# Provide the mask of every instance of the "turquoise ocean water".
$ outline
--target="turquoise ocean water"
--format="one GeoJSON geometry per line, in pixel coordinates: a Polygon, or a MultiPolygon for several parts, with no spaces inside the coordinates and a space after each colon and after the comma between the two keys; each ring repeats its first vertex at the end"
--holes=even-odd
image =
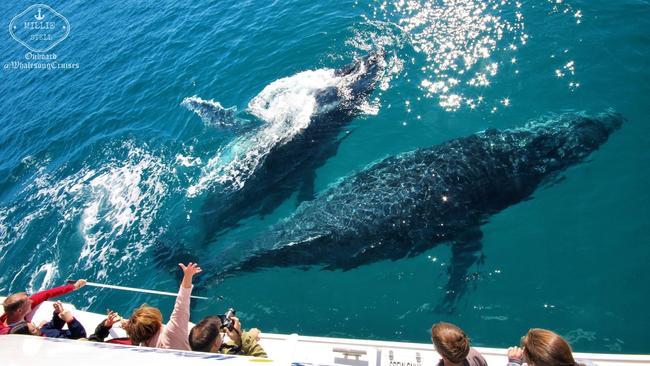
{"type": "MultiPolygon", "coordinates": [[[[251,118],[246,105],[270,84],[303,71],[338,67],[381,46],[386,52],[387,70],[365,109],[345,130],[351,131],[332,158],[316,171],[317,191],[383,157],[439,143],[491,127],[510,129],[553,112],[618,110],[629,120],[587,163],[568,169],[562,182],[536,191],[534,198],[504,210],[483,226],[485,261],[471,278],[471,288],[451,315],[434,311],[442,297],[450,254],[448,245],[440,245],[415,258],[378,262],[345,272],[298,268],[276,268],[236,276],[199,291],[213,298],[194,304],[192,320],[235,306],[245,325],[271,332],[423,342],[428,342],[431,323],[444,319],[464,327],[477,345],[503,347],[516,343],[529,327],[548,327],[567,337],[578,351],[649,353],[648,326],[650,238],[650,123],[650,32],[649,1],[476,1],[229,1],[198,2],[165,0],[156,2],[56,1],[46,3],[70,21],[70,36],[48,52],[60,62],[80,64],[67,70],[13,69],[11,62],[26,62],[27,49],[9,36],[10,19],[33,4],[22,0],[0,4],[0,94],[0,294],[58,285],[68,277],[175,292],[178,282],[171,268],[161,268],[159,246],[171,238],[199,236],[204,228],[192,224],[210,193],[217,152],[238,136],[237,128],[224,128],[205,121],[181,104],[186,97],[199,96],[251,118]]],[[[173,300],[89,288],[70,297],[78,307],[100,312],[110,308],[125,314],[143,301],[170,310],[173,300]]],[[[296,209],[295,194],[266,216],[246,219],[239,227],[193,251],[217,264],[221,247],[254,235],[296,209]]],[[[305,106],[290,95],[272,106],[274,115],[294,115],[305,106]]],[[[308,88],[298,76],[288,84],[308,88]]]]}

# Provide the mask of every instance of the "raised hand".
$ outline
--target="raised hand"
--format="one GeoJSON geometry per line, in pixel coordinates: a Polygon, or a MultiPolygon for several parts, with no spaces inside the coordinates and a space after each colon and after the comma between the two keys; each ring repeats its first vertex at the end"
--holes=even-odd
{"type": "Polygon", "coordinates": [[[195,274],[202,272],[202,270],[198,265],[198,264],[190,262],[187,266],[181,263],[179,263],[180,268],[184,271],[184,276],[181,285],[185,288],[191,288],[192,286],[192,279],[195,274]]]}
{"type": "Polygon", "coordinates": [[[56,314],[60,314],[63,310],[63,306],[61,302],[62,301],[57,301],[53,303],[54,313],[56,314]]]}
{"type": "Polygon", "coordinates": [[[104,326],[108,328],[111,328],[115,323],[119,322],[123,319],[122,318],[118,313],[111,310],[109,310],[107,314],[107,318],[104,321],[104,326]]]}
{"type": "Polygon", "coordinates": [[[62,309],[63,310],[59,313],[59,317],[67,323],[71,322],[74,318],[74,317],[71,311],[70,310],[62,309]]]}
{"type": "Polygon", "coordinates": [[[520,363],[523,357],[523,349],[519,347],[515,346],[514,347],[510,347],[507,352],[507,356],[510,361],[515,361],[519,363],[520,363]]]}
{"type": "Polygon", "coordinates": [[[241,334],[241,326],[240,322],[238,318],[234,316],[230,318],[233,322],[233,329],[231,330],[227,329],[229,328],[224,328],[229,337],[237,346],[241,347],[242,343],[241,334]]]}
{"type": "Polygon", "coordinates": [[[252,329],[248,330],[248,333],[251,337],[257,341],[261,340],[260,339],[260,335],[261,331],[257,328],[250,328],[252,329]]]}

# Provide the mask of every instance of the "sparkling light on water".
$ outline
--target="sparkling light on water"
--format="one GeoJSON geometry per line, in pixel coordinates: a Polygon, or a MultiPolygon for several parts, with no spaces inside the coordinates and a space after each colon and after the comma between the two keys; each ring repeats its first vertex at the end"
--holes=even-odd
{"type": "MultiPolygon", "coordinates": [[[[520,69],[510,69],[519,62],[516,54],[521,47],[527,44],[529,36],[525,30],[525,10],[536,5],[526,6],[519,0],[439,0],[435,1],[419,0],[378,0],[370,4],[371,14],[368,18],[368,22],[382,22],[384,29],[391,29],[391,37],[375,38],[399,40],[399,48],[405,42],[411,45],[414,51],[420,55],[421,59],[410,57],[408,61],[415,66],[420,74],[407,76],[407,83],[416,83],[426,98],[437,99],[439,105],[446,111],[454,111],[464,107],[471,109],[482,107],[494,113],[501,107],[511,106],[509,95],[504,95],[487,98],[483,97],[485,89],[492,87],[498,76],[508,70],[512,77],[519,77],[520,69]],[[401,32],[400,36],[395,35],[392,28],[397,28],[401,32]]],[[[548,15],[565,14],[578,24],[582,22],[583,12],[562,0],[547,0],[548,15]]],[[[561,59],[567,60],[553,71],[558,78],[575,75],[574,60],[567,59],[569,50],[565,50],[561,59]]],[[[576,90],[580,84],[573,78],[568,84],[571,91],[576,90]]],[[[381,42],[380,47],[384,47],[387,42],[381,42]]],[[[412,108],[407,105],[407,113],[412,108]]]]}
{"type": "MultiPolygon", "coordinates": [[[[484,102],[477,98],[485,87],[489,87],[500,68],[500,57],[495,57],[496,53],[515,52],[519,46],[526,44],[528,36],[524,31],[524,15],[518,10],[522,7],[519,1],[499,1],[453,0],[436,1],[414,0],[409,1],[400,0],[392,2],[385,1],[375,4],[373,11],[373,17],[393,21],[407,35],[414,50],[424,56],[426,63],[419,68],[424,77],[418,82],[426,97],[437,97],[441,107],[449,111],[457,110],[463,106],[474,108],[484,102]],[[504,10],[515,9],[514,13],[504,10]]],[[[515,63],[517,58],[509,56],[510,62],[515,63]]]]}

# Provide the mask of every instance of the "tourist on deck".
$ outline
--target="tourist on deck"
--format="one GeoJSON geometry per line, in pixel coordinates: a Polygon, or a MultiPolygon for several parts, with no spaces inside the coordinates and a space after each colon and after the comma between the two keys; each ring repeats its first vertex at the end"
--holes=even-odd
{"type": "Polygon", "coordinates": [[[37,326],[30,322],[24,321],[20,321],[10,328],[9,334],[17,334],[26,335],[41,336],[40,330],[37,326]]]}
{"type": "Polygon", "coordinates": [[[521,347],[510,347],[507,352],[508,360],[508,366],[519,366],[525,363],[530,366],[554,366],[558,365],[581,366],[590,366],[595,365],[588,360],[579,360],[579,363],[574,359],[570,345],[566,340],[557,334],[549,330],[541,329],[530,329],[526,335],[521,339],[521,347]]]}
{"type": "Polygon", "coordinates": [[[432,341],[435,348],[442,358],[437,366],[487,366],[487,362],[479,352],[470,347],[470,341],[466,334],[457,326],[449,323],[441,322],[433,325],[431,330],[432,336],[432,341]]]}
{"type": "Polygon", "coordinates": [[[109,309],[106,319],[99,323],[95,329],[95,332],[88,337],[89,341],[99,342],[103,342],[119,344],[132,345],[131,340],[127,337],[113,338],[107,341],[104,340],[109,336],[110,330],[114,324],[122,321],[122,319],[117,312],[111,311],[109,309]]]}
{"type": "Polygon", "coordinates": [[[123,326],[133,345],[184,350],[191,350],[187,339],[188,331],[188,325],[190,313],[190,298],[193,286],[192,279],[194,275],[201,272],[201,268],[196,264],[190,262],[187,266],[179,264],[184,274],[176,300],[174,308],[171,314],[169,322],[165,325],[162,324],[163,319],[162,314],[159,309],[144,304],[134,311],[129,320],[123,326]]]}
{"type": "Polygon", "coordinates": [[[24,292],[13,294],[9,296],[4,300],[3,305],[5,313],[0,316],[0,335],[4,334],[8,334],[13,326],[23,322],[29,323],[40,304],[54,297],[63,295],[79,289],[86,284],[85,280],[81,279],[72,284],[58,287],[42,291],[29,296],[24,292]]]}
{"type": "Polygon", "coordinates": [[[53,313],[52,320],[42,325],[40,328],[41,335],[51,338],[58,338],[77,339],[86,337],[86,332],[82,324],[75,318],[70,310],[64,309],[63,305],[59,300],[53,304],[54,309],[53,313]],[[67,329],[62,329],[67,324],[67,329]]]}
{"type": "Polygon", "coordinates": [[[259,338],[259,330],[254,328],[247,332],[242,332],[240,322],[237,317],[231,317],[233,324],[232,329],[223,326],[221,319],[217,316],[208,316],[195,325],[190,332],[189,337],[189,343],[193,351],[238,355],[261,357],[266,358],[267,354],[258,342],[259,338]],[[224,342],[221,333],[222,328],[231,340],[224,342]]]}

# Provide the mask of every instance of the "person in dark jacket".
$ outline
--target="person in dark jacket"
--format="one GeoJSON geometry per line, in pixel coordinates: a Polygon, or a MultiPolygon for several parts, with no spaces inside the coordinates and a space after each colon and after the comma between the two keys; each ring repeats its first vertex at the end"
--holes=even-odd
{"type": "Polygon", "coordinates": [[[40,327],[41,335],[51,338],[58,338],[77,339],[86,337],[86,332],[82,324],[72,315],[71,311],[64,309],[61,302],[58,301],[53,304],[54,309],[53,313],[52,320],[46,323],[40,327]],[[67,329],[62,329],[67,324],[67,329]]]}
{"type": "Polygon", "coordinates": [[[104,340],[109,336],[110,330],[114,324],[122,321],[122,319],[117,312],[111,311],[109,309],[108,313],[107,318],[100,322],[95,329],[94,333],[88,337],[88,341],[113,343],[117,344],[132,345],[131,339],[127,337],[117,338],[113,338],[107,341],[104,340]]]}
{"type": "Polygon", "coordinates": [[[16,323],[10,328],[9,334],[19,334],[26,335],[41,336],[40,330],[37,326],[32,323],[23,320],[16,323]]]}

